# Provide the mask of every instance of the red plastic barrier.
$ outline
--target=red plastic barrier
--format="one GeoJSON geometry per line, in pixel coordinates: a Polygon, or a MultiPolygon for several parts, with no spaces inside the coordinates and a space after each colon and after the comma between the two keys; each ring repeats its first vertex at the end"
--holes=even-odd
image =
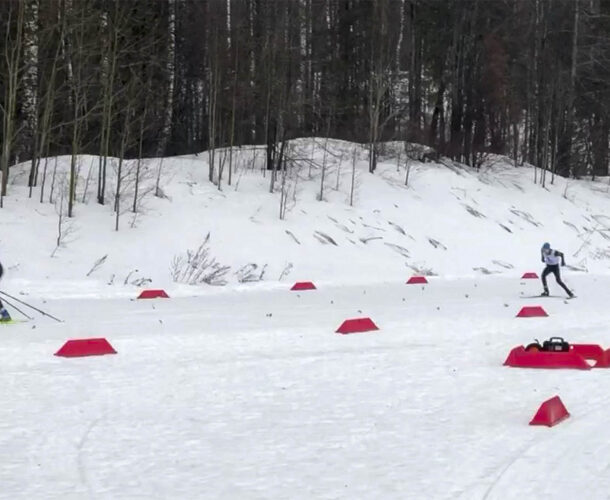
{"type": "Polygon", "coordinates": [[[407,284],[427,284],[428,282],[425,276],[412,276],[407,282],[407,284]]]}
{"type": "Polygon", "coordinates": [[[522,279],[537,279],[540,277],[534,272],[527,272],[522,275],[522,279]]]}
{"type": "Polygon", "coordinates": [[[610,349],[605,351],[604,351],[600,357],[598,358],[596,364],[593,366],[596,368],[610,368],[610,349]]]}
{"type": "Polygon", "coordinates": [[[586,359],[599,360],[604,354],[604,350],[600,345],[594,344],[570,344],[570,350],[578,354],[586,359]]]}
{"type": "Polygon", "coordinates": [[[547,317],[548,315],[544,309],[540,306],[526,306],[521,309],[517,315],[517,317],[547,317]]]}
{"type": "Polygon", "coordinates": [[[313,290],[317,289],[313,282],[296,282],[291,289],[293,291],[313,290]]]}
{"type": "Polygon", "coordinates": [[[562,368],[588,370],[592,368],[582,356],[573,351],[565,352],[526,351],[523,346],[519,346],[512,349],[509,354],[504,363],[505,366],[525,368],[545,368],[543,369],[562,368]]]}
{"type": "Polygon", "coordinates": [[[343,334],[358,333],[379,330],[377,326],[370,318],[366,317],[366,318],[349,319],[344,321],[340,327],[335,332],[343,334]]]}
{"type": "Polygon", "coordinates": [[[542,425],[551,427],[559,423],[569,417],[570,415],[558,395],[552,398],[542,403],[542,404],[533,418],[528,425],[542,425]]]}
{"type": "Polygon", "coordinates": [[[143,290],[138,297],[138,299],[144,299],[165,298],[169,298],[168,294],[163,290],[143,290]]]}
{"type": "Polygon", "coordinates": [[[88,339],[76,339],[67,341],[55,354],[56,356],[69,357],[73,357],[94,356],[110,354],[116,354],[115,350],[105,338],[92,338],[88,339]]]}

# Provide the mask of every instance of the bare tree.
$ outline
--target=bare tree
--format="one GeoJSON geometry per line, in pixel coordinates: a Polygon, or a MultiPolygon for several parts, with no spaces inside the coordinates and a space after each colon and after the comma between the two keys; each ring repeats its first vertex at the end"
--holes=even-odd
{"type": "Polygon", "coordinates": [[[127,106],[124,112],[124,118],[121,136],[120,149],[118,163],[115,198],[115,231],[119,231],[119,226],[121,211],[121,207],[120,203],[121,199],[121,190],[123,178],[123,164],[125,160],[125,154],[130,141],[132,116],[136,91],[136,78],[132,77],[127,105],[127,106]]]}
{"type": "Polygon", "coordinates": [[[23,75],[22,56],[23,43],[22,36],[24,25],[24,2],[17,2],[17,11],[14,10],[14,5],[12,1],[9,5],[9,16],[5,33],[3,61],[5,65],[3,72],[6,76],[4,87],[4,98],[1,110],[3,115],[2,132],[3,141],[0,159],[0,170],[2,174],[2,182],[0,190],[0,208],[3,208],[3,199],[6,195],[9,175],[9,164],[14,143],[15,129],[15,116],[18,93],[23,75]],[[11,30],[13,17],[15,19],[15,31],[11,30]]]}
{"type": "Polygon", "coordinates": [[[100,146],[97,191],[98,204],[105,205],[105,199],[107,176],[107,164],[110,151],[110,143],[112,131],[114,127],[113,116],[116,96],[114,87],[119,59],[120,15],[118,2],[114,2],[114,12],[111,20],[107,10],[102,11],[101,22],[101,28],[104,39],[102,61],[102,123],[100,133],[100,146]]]}
{"type": "Polygon", "coordinates": [[[59,249],[64,247],[69,242],[71,237],[75,231],[75,227],[72,221],[70,221],[67,208],[69,193],[69,182],[65,175],[61,175],[59,181],[59,194],[55,205],[55,209],[57,216],[57,227],[56,246],[51,254],[51,258],[55,256],[59,249]]]}
{"type": "Polygon", "coordinates": [[[160,184],[163,168],[164,159],[162,156],[159,160],[159,164],[158,165],[155,186],[155,196],[161,198],[165,197],[161,188],[160,189],[160,184]]]}
{"type": "MultiPolygon", "coordinates": [[[[228,184],[230,187],[232,183],[233,167],[233,151],[235,143],[235,128],[237,101],[238,75],[239,64],[238,49],[238,42],[236,39],[234,50],[235,54],[234,59],[232,91],[231,109],[230,122],[229,153],[229,161],[228,184]]],[[[228,5],[230,5],[230,0],[228,0],[228,5]]]]}
{"type": "Polygon", "coordinates": [[[339,191],[340,186],[341,172],[343,160],[343,154],[341,154],[338,161],[336,169],[337,174],[336,176],[336,180],[335,191],[339,191]]]}
{"type": "Polygon", "coordinates": [[[356,180],[356,167],[357,163],[358,155],[356,147],[354,147],[352,154],[352,167],[351,174],[350,193],[349,202],[350,206],[353,206],[354,200],[354,196],[356,180]]]}
{"type": "MultiPolygon", "coordinates": [[[[87,4],[79,4],[80,14],[78,21],[71,25],[71,32],[65,34],[70,37],[70,44],[72,48],[71,61],[72,75],[70,92],[72,104],[71,140],[71,151],[68,198],[68,209],[67,213],[70,218],[74,216],[74,205],[76,198],[77,168],[78,158],[80,151],[83,131],[88,117],[93,111],[88,105],[87,96],[88,98],[87,87],[91,76],[87,70],[88,60],[92,55],[87,44],[87,32],[90,27],[89,23],[90,19],[85,16],[87,4]]],[[[67,17],[68,13],[65,13],[64,22],[67,17]]]]}
{"type": "Polygon", "coordinates": [[[294,166],[293,154],[294,152],[291,147],[285,155],[285,159],[282,163],[280,195],[280,207],[279,216],[280,220],[285,220],[287,212],[295,206],[297,202],[297,194],[299,178],[298,168],[294,166]]]}
{"type": "Polygon", "coordinates": [[[143,160],[143,148],[144,134],[146,127],[146,121],[149,109],[149,100],[148,96],[151,89],[151,85],[150,74],[149,74],[144,91],[145,95],[144,99],[143,110],[139,118],[138,147],[138,153],[135,173],[134,194],[132,208],[133,214],[137,213],[141,175],[141,168],[143,160]]]}
{"type": "Polygon", "coordinates": [[[51,67],[50,74],[46,82],[46,91],[43,95],[42,103],[43,109],[39,133],[37,159],[34,174],[33,172],[34,179],[30,179],[30,198],[32,194],[33,187],[38,184],[38,170],[40,159],[44,156],[44,169],[40,193],[40,202],[43,204],[47,169],[53,123],[53,113],[55,104],[56,90],[56,83],[61,44],[57,44],[51,67]]]}
{"type": "MultiPolygon", "coordinates": [[[[320,181],[320,190],[317,198],[319,202],[320,201],[324,201],[324,192],[326,177],[327,166],[328,152],[328,137],[326,137],[325,142],[323,148],[323,156],[321,168],[320,181]]],[[[328,127],[330,129],[330,121],[328,127]]]]}
{"type": "MultiPolygon", "coordinates": [[[[208,66],[208,159],[208,180],[214,184],[215,180],[216,154],[217,139],[221,126],[219,97],[222,93],[220,88],[221,84],[221,69],[220,38],[218,26],[212,30],[208,66]]],[[[220,185],[220,176],[218,182],[220,185]]]]}
{"type": "Polygon", "coordinates": [[[411,171],[412,159],[414,149],[412,144],[406,141],[404,142],[405,160],[405,186],[409,186],[410,169],[411,171]]]}
{"type": "MultiPolygon", "coordinates": [[[[54,202],[54,193],[56,185],[58,166],[58,158],[57,155],[54,159],[53,171],[52,172],[51,185],[49,195],[49,203],[53,204],[54,202]]],[[[47,164],[45,161],[45,167],[44,176],[46,177],[47,164]]]]}
{"type": "Polygon", "coordinates": [[[165,98],[165,107],[163,125],[157,150],[157,156],[161,156],[165,154],[172,131],[175,81],[176,37],[176,0],[167,0],[168,11],[167,16],[168,21],[167,30],[167,49],[165,71],[165,77],[167,82],[167,86],[165,98]]]}

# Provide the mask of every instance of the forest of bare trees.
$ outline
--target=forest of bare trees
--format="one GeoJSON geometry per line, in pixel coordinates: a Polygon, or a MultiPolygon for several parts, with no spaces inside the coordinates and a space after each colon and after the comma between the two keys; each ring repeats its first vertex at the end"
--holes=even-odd
{"type": "MultiPolygon", "coordinates": [[[[370,172],[375,172],[379,143],[390,139],[428,144],[439,153],[476,167],[490,153],[508,154],[517,165],[526,161],[555,176],[608,176],[610,125],[610,0],[7,0],[0,2],[1,196],[5,196],[12,163],[30,161],[29,186],[38,186],[43,175],[41,159],[57,155],[72,155],[67,211],[71,215],[77,154],[98,154],[96,201],[107,204],[108,161],[110,157],[136,158],[191,153],[226,146],[261,144],[267,145],[267,169],[280,170],[285,140],[310,136],[329,136],[368,145],[370,172]]],[[[219,174],[210,168],[209,180],[220,183],[219,174]]]]}

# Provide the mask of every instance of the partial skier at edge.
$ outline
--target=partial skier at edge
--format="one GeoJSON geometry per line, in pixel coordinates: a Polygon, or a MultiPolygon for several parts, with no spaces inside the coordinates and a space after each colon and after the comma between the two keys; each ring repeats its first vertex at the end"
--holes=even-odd
{"type": "MultiPolygon", "coordinates": [[[[0,322],[6,322],[11,321],[11,318],[8,312],[5,308],[0,298],[0,322]]],[[[1,262],[0,264],[0,279],[2,278],[3,272],[3,268],[1,262]]]]}
{"type": "Polygon", "coordinates": [[[552,249],[550,243],[545,242],[541,249],[541,259],[546,265],[545,269],[543,270],[541,278],[544,290],[540,296],[549,296],[549,291],[547,281],[547,276],[552,273],[555,277],[556,281],[565,291],[568,295],[569,298],[573,298],[574,294],[565,284],[561,279],[560,272],[560,262],[562,267],[565,266],[565,261],[564,254],[558,250],[552,249]]]}

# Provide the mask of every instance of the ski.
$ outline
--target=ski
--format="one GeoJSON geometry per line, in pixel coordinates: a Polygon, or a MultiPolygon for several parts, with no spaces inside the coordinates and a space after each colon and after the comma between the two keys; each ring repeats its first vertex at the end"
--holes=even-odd
{"type": "Polygon", "coordinates": [[[8,298],[28,307],[33,310],[45,316],[47,316],[58,322],[64,322],[64,321],[50,314],[45,311],[34,306],[14,296],[9,294],[4,291],[0,290],[0,294],[4,297],[5,302],[12,307],[25,316],[29,319],[34,319],[19,309],[7,299],[8,298]]]}
{"type": "Polygon", "coordinates": [[[548,298],[554,298],[565,299],[567,300],[576,298],[576,296],[574,295],[570,297],[565,296],[549,295],[544,295],[540,294],[538,295],[526,296],[522,296],[523,299],[527,299],[548,298]]]}

